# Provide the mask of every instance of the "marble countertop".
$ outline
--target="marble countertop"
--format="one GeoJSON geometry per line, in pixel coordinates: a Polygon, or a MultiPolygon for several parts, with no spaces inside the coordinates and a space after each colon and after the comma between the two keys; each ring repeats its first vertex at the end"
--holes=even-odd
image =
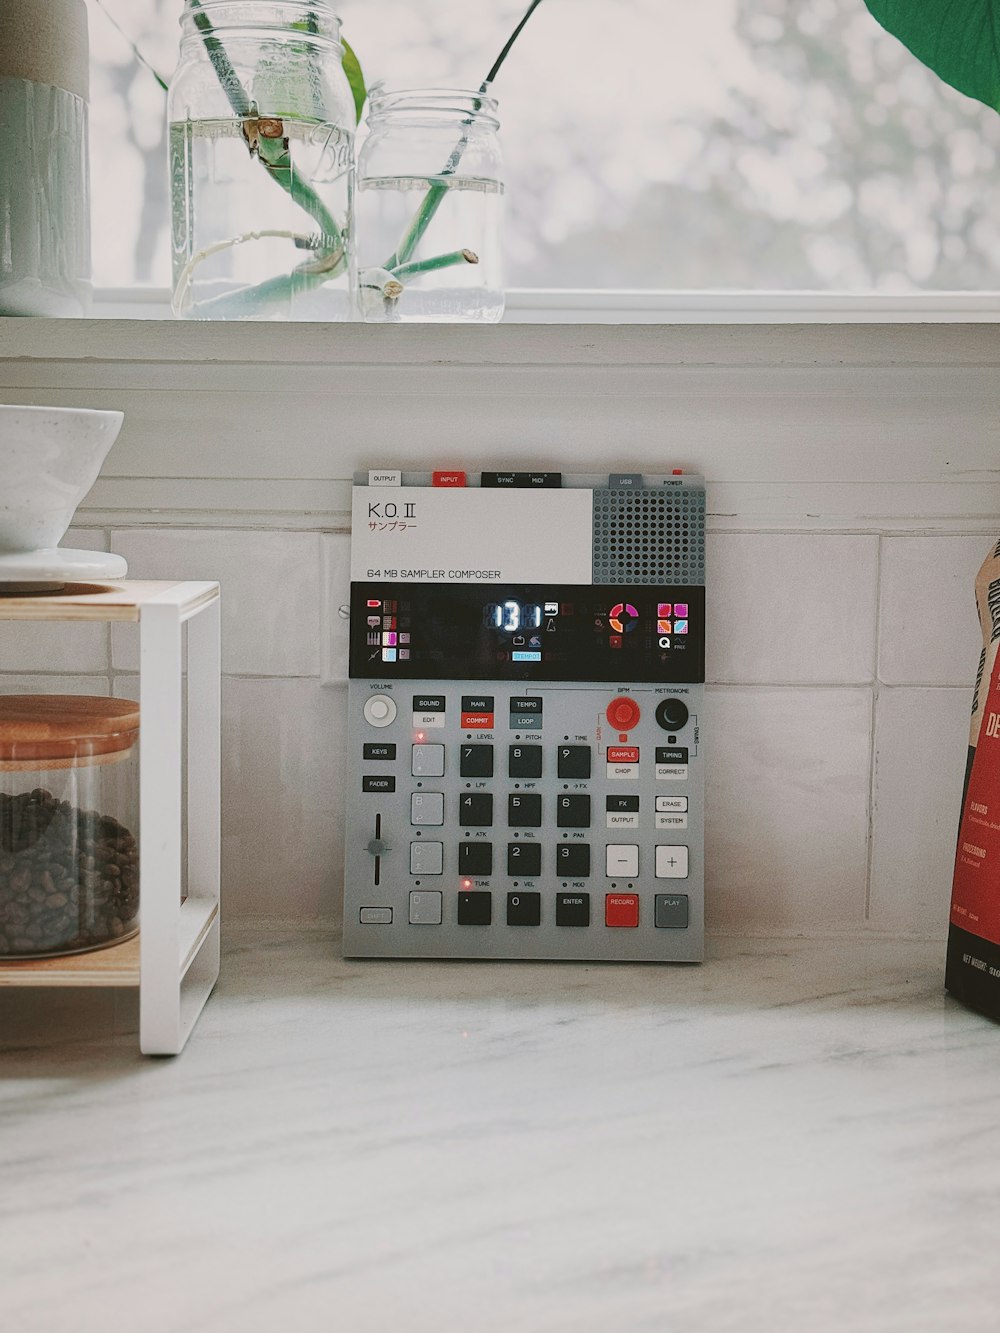
{"type": "Polygon", "coordinates": [[[943,1331],[996,1327],[1000,1290],[1000,1026],[965,1011],[942,993],[943,946],[921,942],[714,939],[703,967],[342,962],[332,933],[228,929],[223,977],[184,1054],[171,1061],[138,1056],[134,993],[0,991],[0,1325],[14,1333],[327,1333],[550,1331],[749,1333],[762,1330],[943,1331]]]}

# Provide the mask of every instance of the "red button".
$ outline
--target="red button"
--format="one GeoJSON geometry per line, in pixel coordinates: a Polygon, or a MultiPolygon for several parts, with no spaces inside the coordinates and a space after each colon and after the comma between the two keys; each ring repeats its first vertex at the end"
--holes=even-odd
{"type": "Polygon", "coordinates": [[[463,471],[434,471],[432,474],[432,485],[435,487],[466,487],[466,473],[463,471]]]}
{"type": "Polygon", "coordinates": [[[462,713],[460,719],[460,727],[468,729],[479,729],[490,730],[494,729],[494,713],[462,713]]]}
{"type": "Polygon", "coordinates": [[[609,724],[618,731],[627,731],[635,727],[638,723],[641,715],[639,706],[635,700],[628,696],[619,696],[608,705],[606,713],[609,724]]]}
{"type": "Polygon", "coordinates": [[[606,894],[606,927],[637,927],[639,911],[639,894],[606,894]]]}
{"type": "Polygon", "coordinates": [[[610,763],[638,763],[640,755],[638,747],[626,746],[609,746],[607,754],[607,761],[610,763]]]}

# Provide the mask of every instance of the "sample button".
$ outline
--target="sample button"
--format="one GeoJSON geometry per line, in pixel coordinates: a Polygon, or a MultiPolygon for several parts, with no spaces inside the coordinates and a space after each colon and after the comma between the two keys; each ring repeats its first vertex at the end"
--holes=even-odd
{"type": "Polygon", "coordinates": [[[627,894],[606,894],[606,901],[605,924],[609,927],[638,927],[639,899],[638,894],[631,893],[627,894]]]}

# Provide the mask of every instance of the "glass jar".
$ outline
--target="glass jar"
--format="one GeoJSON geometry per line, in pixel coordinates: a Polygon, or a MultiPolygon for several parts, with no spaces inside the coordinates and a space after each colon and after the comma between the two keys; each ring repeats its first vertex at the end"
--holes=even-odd
{"type": "Polygon", "coordinates": [[[498,138],[497,104],[493,98],[472,91],[437,89],[391,91],[378,87],[369,90],[368,135],[360,153],[358,169],[358,294],[362,318],[372,322],[398,321],[495,322],[502,317],[504,305],[501,259],[502,166],[498,138]]]}
{"type": "Polygon", "coordinates": [[[353,304],[353,250],[352,227],[355,108],[343,66],[339,18],[323,0],[185,0],[179,63],[168,94],[170,184],[172,223],[173,311],[181,318],[333,320],[351,319],[353,304]]]}
{"type": "Polygon", "coordinates": [[[124,939],[137,932],[139,901],[138,824],[138,704],[130,700],[80,696],[9,696],[0,696],[0,959],[52,956],[95,949],[124,939]]]}

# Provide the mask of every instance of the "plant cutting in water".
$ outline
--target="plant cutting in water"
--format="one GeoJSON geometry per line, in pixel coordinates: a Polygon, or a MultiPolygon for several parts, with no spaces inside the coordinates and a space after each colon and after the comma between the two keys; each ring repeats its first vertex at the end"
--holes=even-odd
{"type": "MultiPolygon", "coordinates": [[[[175,277],[174,306],[179,310],[188,302],[192,281],[199,266],[221,252],[269,238],[291,241],[296,249],[309,252],[309,258],[284,274],[198,302],[198,312],[215,317],[238,317],[290,299],[291,295],[319,286],[344,272],[348,263],[345,231],[295,159],[295,127],[286,116],[264,115],[245,89],[201,0],[185,0],[213,70],[234,115],[247,153],[317,226],[312,232],[268,228],[248,230],[195,250],[175,277]]],[[[408,284],[427,274],[454,266],[479,263],[479,256],[466,245],[418,260],[414,255],[448,191],[447,177],[455,177],[468,143],[468,128],[482,103],[474,97],[459,137],[436,179],[429,184],[426,193],[395,249],[381,266],[365,270],[360,277],[362,290],[392,309],[408,284]]],[[[345,41],[343,67],[353,96],[356,121],[360,119],[367,92],[359,60],[345,41]]],[[[532,0],[479,87],[479,97],[484,98],[513,45],[541,0],[532,0]]],[[[309,14],[298,27],[311,35],[319,31],[316,17],[309,14]]],[[[130,42],[137,57],[165,88],[165,82],[130,42]]]]}

